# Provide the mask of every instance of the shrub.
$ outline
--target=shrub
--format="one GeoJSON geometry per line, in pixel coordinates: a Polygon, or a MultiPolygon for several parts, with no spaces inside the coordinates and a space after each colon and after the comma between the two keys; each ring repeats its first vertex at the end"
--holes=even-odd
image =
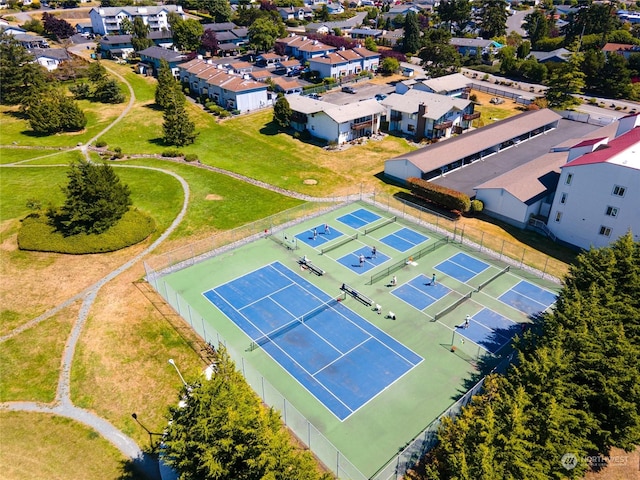
{"type": "Polygon", "coordinates": [[[198,161],[199,159],[198,155],[194,153],[189,154],[185,155],[184,160],[187,162],[191,162],[198,161]]]}
{"type": "Polygon", "coordinates": [[[107,146],[107,142],[101,139],[100,139],[96,141],[95,146],[98,148],[103,148],[107,146]]]}
{"type": "Polygon", "coordinates": [[[222,108],[221,108],[219,112],[219,117],[222,118],[226,118],[231,116],[231,112],[228,111],[222,108]]]}
{"type": "Polygon", "coordinates": [[[470,202],[470,211],[472,214],[476,214],[482,212],[484,208],[484,206],[483,202],[477,199],[475,199],[470,202]]]}
{"type": "Polygon", "coordinates": [[[177,149],[167,149],[162,152],[162,156],[165,157],[172,158],[179,157],[183,157],[184,153],[177,149]]]}
{"type": "Polygon", "coordinates": [[[413,177],[407,179],[408,185],[414,195],[449,209],[467,213],[470,209],[470,199],[466,194],[413,177]]]}
{"type": "Polygon", "coordinates": [[[66,254],[84,254],[101,253],[115,251],[141,242],[155,231],[155,221],[150,217],[135,209],[131,209],[112,227],[101,234],[81,234],[65,236],[50,225],[46,216],[33,213],[23,220],[17,239],[19,248],[23,250],[61,253],[66,254]]]}
{"type": "Polygon", "coordinates": [[[477,103],[477,95],[475,94],[471,94],[469,98],[469,100],[475,103],[477,103]]]}

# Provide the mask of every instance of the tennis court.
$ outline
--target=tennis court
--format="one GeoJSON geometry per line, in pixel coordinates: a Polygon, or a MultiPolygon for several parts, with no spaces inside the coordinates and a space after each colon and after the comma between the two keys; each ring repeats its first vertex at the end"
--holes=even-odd
{"type": "Polygon", "coordinates": [[[279,262],[271,264],[207,291],[202,294],[253,339],[252,349],[261,347],[306,389],[342,421],[422,361],[422,358],[342,304],[339,299],[332,301],[330,296],[279,262]]]}
{"type": "Polygon", "coordinates": [[[546,310],[556,302],[556,294],[524,280],[512,287],[506,292],[499,297],[501,301],[528,315],[536,315],[546,310]]]}
{"type": "Polygon", "coordinates": [[[429,240],[429,237],[421,234],[409,228],[404,227],[392,233],[381,238],[380,241],[400,252],[405,252],[429,240]]]}
{"type": "Polygon", "coordinates": [[[490,265],[465,253],[457,253],[443,262],[435,266],[435,269],[462,282],[467,282],[490,267],[490,265]]]}
{"type": "Polygon", "coordinates": [[[511,340],[534,315],[552,306],[558,286],[507,264],[486,253],[461,244],[383,208],[361,201],[342,205],[286,223],[286,227],[267,232],[261,227],[256,239],[202,260],[184,263],[184,267],[160,275],[154,287],[206,341],[223,343],[257,395],[267,404],[280,411],[284,422],[327,465],[344,473],[347,463],[362,474],[344,474],[342,478],[370,479],[457,400],[475,380],[509,355],[511,340]],[[359,294],[342,296],[344,283],[359,294]],[[463,326],[466,315],[472,317],[467,328],[463,326]],[[430,283],[434,272],[438,282],[430,283]]]}

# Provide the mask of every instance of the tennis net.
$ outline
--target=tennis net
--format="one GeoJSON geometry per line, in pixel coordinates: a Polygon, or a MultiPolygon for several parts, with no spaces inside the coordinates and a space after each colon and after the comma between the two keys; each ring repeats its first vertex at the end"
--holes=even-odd
{"type": "Polygon", "coordinates": [[[356,234],[349,236],[334,243],[326,247],[321,249],[321,254],[323,254],[335,249],[358,238],[358,234],[356,232],[356,234]]]}
{"type": "Polygon", "coordinates": [[[305,323],[312,318],[329,309],[333,309],[338,303],[342,301],[342,297],[339,297],[322,304],[301,316],[282,326],[275,329],[269,333],[258,338],[251,343],[249,347],[249,351],[252,351],[286,333],[292,330],[297,326],[305,323]]]}
{"type": "Polygon", "coordinates": [[[392,217],[387,219],[383,221],[364,230],[364,234],[366,235],[370,233],[391,223],[395,223],[397,219],[396,215],[392,217]]]}
{"type": "Polygon", "coordinates": [[[471,291],[457,300],[452,304],[435,314],[434,319],[435,321],[441,318],[451,312],[464,302],[471,298],[473,292],[471,291]]]}
{"type": "Polygon", "coordinates": [[[507,267],[500,271],[496,274],[478,286],[476,290],[478,292],[480,291],[489,284],[495,280],[499,277],[506,273],[510,271],[510,266],[507,266],[507,267]]]}

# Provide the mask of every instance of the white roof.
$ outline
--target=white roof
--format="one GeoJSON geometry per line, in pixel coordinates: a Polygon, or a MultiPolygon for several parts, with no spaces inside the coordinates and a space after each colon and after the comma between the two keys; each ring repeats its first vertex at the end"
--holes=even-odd
{"type": "Polygon", "coordinates": [[[296,94],[285,96],[292,110],[305,114],[310,114],[319,112],[325,110],[325,107],[329,107],[334,106],[322,101],[315,100],[309,97],[296,94]]]}
{"type": "Polygon", "coordinates": [[[418,107],[420,103],[424,103],[427,108],[424,118],[435,119],[439,119],[448,112],[454,109],[459,110],[464,110],[471,102],[468,100],[450,97],[443,95],[412,89],[403,94],[393,93],[381,101],[382,105],[387,106],[396,111],[410,114],[418,112],[418,107]]]}
{"type": "Polygon", "coordinates": [[[423,84],[427,86],[435,92],[448,92],[462,89],[466,87],[471,83],[470,79],[459,73],[453,74],[422,81],[423,84]]]}

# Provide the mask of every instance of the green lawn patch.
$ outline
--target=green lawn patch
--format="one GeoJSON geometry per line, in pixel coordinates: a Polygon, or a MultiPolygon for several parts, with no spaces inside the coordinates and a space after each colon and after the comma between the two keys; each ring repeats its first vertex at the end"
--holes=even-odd
{"type": "Polygon", "coordinates": [[[151,217],[135,209],[131,209],[113,226],[103,233],[99,234],[81,234],[65,236],[50,225],[48,217],[44,215],[33,214],[23,220],[23,224],[18,234],[18,244],[20,249],[24,250],[70,254],[87,254],[111,252],[139,243],[152,234],[155,230],[155,223],[151,217]]]}
{"type": "Polygon", "coordinates": [[[0,148],[0,164],[6,164],[18,162],[43,156],[56,155],[59,153],[55,151],[39,149],[17,148],[0,148]]]}
{"type": "Polygon", "coordinates": [[[0,352],[0,402],[23,400],[28,401],[52,402],[55,397],[62,353],[80,304],[67,308],[33,328],[28,329],[14,337],[3,342],[0,352]]]}

